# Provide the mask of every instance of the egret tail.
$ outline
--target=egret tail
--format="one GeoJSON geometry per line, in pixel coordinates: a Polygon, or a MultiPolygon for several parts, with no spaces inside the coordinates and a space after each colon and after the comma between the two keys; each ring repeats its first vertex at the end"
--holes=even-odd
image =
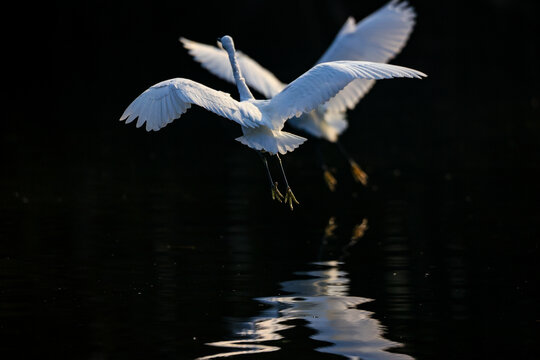
{"type": "Polygon", "coordinates": [[[294,150],[308,139],[287,132],[272,130],[266,127],[258,127],[260,128],[253,129],[243,128],[244,136],[236,138],[237,141],[251,148],[258,150],[264,150],[272,154],[286,154],[286,153],[294,150]]]}

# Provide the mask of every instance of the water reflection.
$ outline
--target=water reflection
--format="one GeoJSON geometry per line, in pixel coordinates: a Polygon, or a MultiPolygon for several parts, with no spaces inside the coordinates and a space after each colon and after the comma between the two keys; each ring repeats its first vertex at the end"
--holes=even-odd
{"type": "Polygon", "coordinates": [[[350,255],[349,251],[364,235],[368,228],[368,222],[367,218],[363,218],[360,224],[356,224],[353,229],[352,234],[350,238],[350,240],[342,249],[342,254],[341,259],[343,259],[349,255],[350,255]]]}
{"type": "Polygon", "coordinates": [[[245,321],[234,322],[238,328],[233,332],[239,339],[209,343],[208,345],[241,350],[236,351],[232,350],[199,358],[206,359],[278,351],[286,338],[282,331],[304,326],[317,332],[309,338],[317,341],[316,350],[320,352],[341,355],[351,359],[395,360],[412,358],[408,355],[389,352],[388,349],[403,345],[383,337],[383,327],[380,322],[372,317],[373,313],[358,308],[359,305],[373,300],[368,298],[349,296],[349,282],[348,273],[339,268],[341,261],[326,261],[311,264],[316,269],[295,274],[306,278],[281,283],[282,290],[289,293],[285,296],[258,298],[257,300],[270,306],[258,316],[245,321]]]}

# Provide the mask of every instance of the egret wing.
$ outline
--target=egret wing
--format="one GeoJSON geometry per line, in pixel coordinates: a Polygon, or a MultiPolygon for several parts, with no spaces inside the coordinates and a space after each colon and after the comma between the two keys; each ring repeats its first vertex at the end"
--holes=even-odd
{"type": "MultiPolygon", "coordinates": [[[[212,46],[189,40],[185,38],[179,38],[184,46],[194,58],[198,62],[206,69],[213,74],[231,83],[235,82],[233,75],[231,64],[226,51],[212,46]]],[[[256,90],[269,99],[281,91],[286,85],[277,79],[273,74],[247,55],[237,50],[237,58],[244,77],[248,86],[256,90]]]]}
{"type": "Polygon", "coordinates": [[[342,60],[359,60],[377,62],[387,62],[400,52],[407,41],[414,26],[416,13],[412,7],[408,6],[408,2],[400,2],[393,0],[358,23],[354,28],[350,25],[355,22],[353,18],[349,18],[336,37],[333,42],[317,63],[342,60]]]}
{"type": "Polygon", "coordinates": [[[353,81],[342,90],[334,97],[324,104],[324,108],[328,111],[340,113],[344,112],[348,109],[354,109],[358,103],[369,91],[375,84],[375,80],[359,79],[353,81]]]}
{"type": "Polygon", "coordinates": [[[259,127],[262,116],[259,109],[250,103],[236,101],[227,93],[215,90],[191,80],[180,78],[175,78],[155,84],[140,95],[129,105],[121,117],[120,121],[126,120],[127,124],[139,118],[135,126],[139,127],[146,123],[146,131],[159,130],[178,118],[190,108],[192,104],[200,106],[218,115],[234,121],[243,126],[250,127],[259,127]]]}
{"type": "MultiPolygon", "coordinates": [[[[348,19],[328,49],[319,60],[318,63],[340,60],[357,60],[386,63],[398,54],[405,45],[414,27],[416,14],[413,8],[409,6],[407,2],[400,2],[393,0],[355,25],[353,17],[348,19]]],[[[371,88],[374,84],[374,80],[356,80],[345,88],[325,106],[328,110],[343,111],[354,108],[358,102],[371,88]]]]}
{"type": "Polygon", "coordinates": [[[418,78],[427,76],[419,71],[395,65],[357,61],[337,61],[326,63],[322,63],[315,66],[288,85],[285,89],[268,101],[262,104],[264,115],[263,120],[267,126],[274,128],[281,128],[285,121],[294,116],[298,116],[302,113],[311,111],[319,105],[326,102],[352,81],[358,79],[384,79],[401,77],[418,78]]]}
{"type": "Polygon", "coordinates": [[[335,43],[340,37],[341,37],[349,33],[351,33],[355,31],[356,27],[356,22],[354,18],[355,17],[350,16],[346,21],[336,36],[334,40],[335,43]]]}

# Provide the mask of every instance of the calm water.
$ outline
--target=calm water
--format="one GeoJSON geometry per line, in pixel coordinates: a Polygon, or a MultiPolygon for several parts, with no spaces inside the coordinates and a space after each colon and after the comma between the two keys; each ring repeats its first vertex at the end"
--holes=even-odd
{"type": "Polygon", "coordinates": [[[306,340],[315,345],[315,350],[320,352],[341,355],[349,358],[376,359],[412,359],[410,356],[388,352],[387,348],[398,347],[402,344],[387,340],[382,335],[384,330],[380,322],[372,318],[373,313],[357,308],[362,304],[373,300],[348,295],[349,285],[348,273],[339,270],[340,261],[327,261],[312,264],[322,269],[295,273],[297,275],[304,275],[310,277],[306,279],[288,281],[281,283],[282,291],[289,295],[283,296],[260,298],[256,300],[271,307],[262,311],[260,316],[244,321],[231,319],[231,325],[238,340],[214,342],[208,345],[219,347],[243,349],[235,352],[225,352],[199,358],[206,359],[239,355],[253,355],[266,352],[278,351],[285,347],[286,337],[281,333],[293,331],[297,327],[304,327],[313,334],[306,340]],[[263,345],[272,343],[276,345],[263,345]]]}
{"type": "MultiPolygon", "coordinates": [[[[337,170],[340,187],[336,193],[328,192],[312,159],[313,146],[285,157],[290,179],[301,205],[293,212],[269,200],[263,169],[256,155],[217,135],[216,142],[227,150],[222,152],[201,151],[195,161],[185,144],[172,143],[166,131],[156,140],[118,126],[118,143],[109,143],[104,133],[97,154],[90,139],[65,139],[40,152],[33,147],[17,147],[19,162],[8,165],[13,176],[3,178],[0,319],[6,352],[16,358],[31,355],[89,359],[128,358],[205,359],[221,357],[268,358],[433,359],[534,358],[537,324],[532,290],[535,279],[531,266],[537,249],[537,231],[531,203],[524,202],[514,174],[493,174],[482,169],[465,172],[409,170],[377,165],[376,161],[367,161],[372,184],[367,188],[353,183],[343,160],[330,148],[325,148],[337,170]],[[149,152],[149,143],[159,144],[149,152]]],[[[5,144],[20,145],[22,139],[12,136],[5,144]]],[[[524,189],[532,184],[519,177],[524,189]]]]}
{"type": "Polygon", "coordinates": [[[18,78],[6,87],[11,96],[0,121],[0,359],[187,359],[228,357],[232,359],[538,359],[538,257],[540,233],[540,111],[537,1],[442,2],[411,0],[419,15],[411,40],[394,63],[419,69],[430,76],[424,80],[383,80],[349,114],[350,126],[341,141],[370,176],[368,188],[353,182],[346,163],[334,146],[323,146],[323,154],[339,180],[336,193],[328,192],[318,168],[314,140],[283,158],[299,206],[293,212],[271,200],[263,168],[256,154],[231,139],[241,135],[237,126],[197,108],[156,134],[117,122],[126,105],[149,85],[174,77],[187,77],[236,96],[236,89],[206,72],[188,56],[177,40],[180,35],[206,44],[227,33],[234,36],[236,45],[288,83],[318,60],[348,16],[361,19],[386,1],[181,1],[156,1],[43,3],[52,16],[21,3],[25,17],[5,33],[16,49],[4,51],[21,69],[7,65],[6,70],[18,78]]]}

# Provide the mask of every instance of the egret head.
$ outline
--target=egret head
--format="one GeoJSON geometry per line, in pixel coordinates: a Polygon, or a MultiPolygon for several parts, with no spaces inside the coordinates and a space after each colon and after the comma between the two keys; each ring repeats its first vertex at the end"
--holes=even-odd
{"type": "Polygon", "coordinates": [[[223,46],[221,42],[221,38],[217,38],[217,44],[218,48],[222,49],[223,50],[224,50],[223,46]]]}
{"type": "Polygon", "coordinates": [[[232,37],[226,35],[218,39],[218,44],[219,44],[226,50],[234,50],[234,43],[232,37]]]}

